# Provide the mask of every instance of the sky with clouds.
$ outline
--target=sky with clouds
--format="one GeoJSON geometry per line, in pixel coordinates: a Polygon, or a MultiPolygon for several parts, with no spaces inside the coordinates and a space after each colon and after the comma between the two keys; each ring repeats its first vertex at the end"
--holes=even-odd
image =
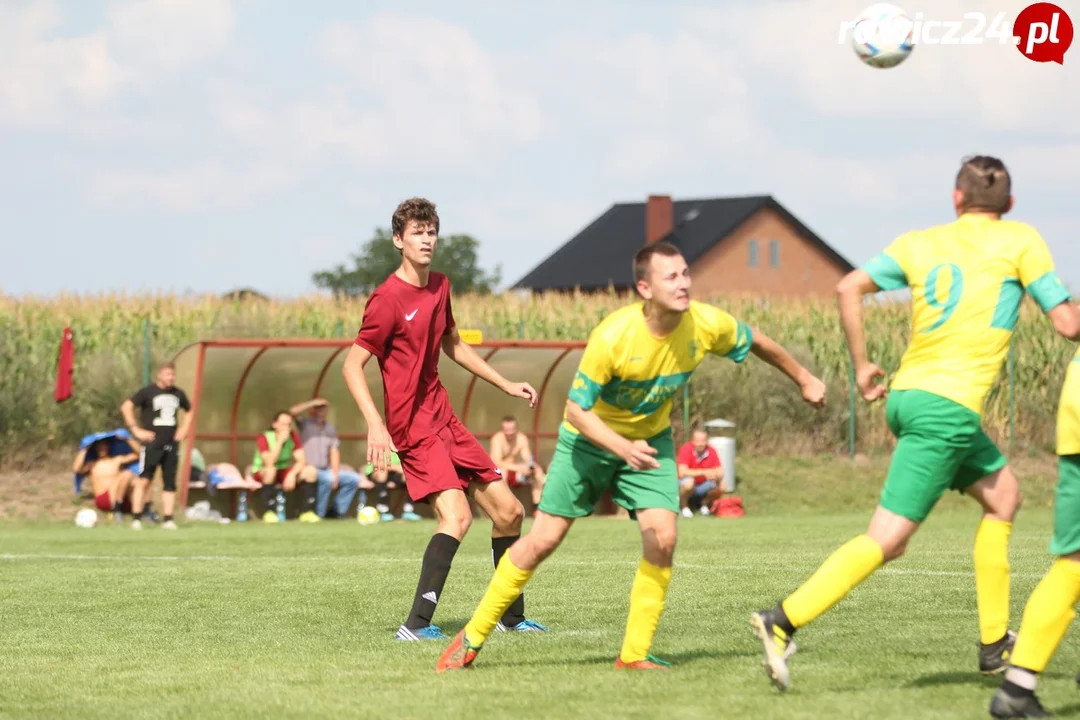
{"type": "MultiPolygon", "coordinates": [[[[444,233],[467,232],[479,238],[484,265],[502,264],[505,284],[514,282],[613,203],[662,192],[680,198],[770,193],[852,262],[861,264],[902,231],[950,220],[952,182],[961,157],[976,152],[1001,156],[1012,170],[1017,203],[1013,216],[1041,229],[1068,284],[1080,289],[1080,206],[1074,199],[1080,180],[1080,49],[1066,54],[1064,65],[1030,63],[1012,45],[919,46],[903,65],[886,71],[864,67],[838,38],[840,22],[858,15],[866,0],[721,0],[693,3],[670,0],[475,0],[398,2],[329,0],[140,0],[129,2],[0,0],[0,223],[4,230],[0,291],[11,295],[153,290],[215,292],[246,286],[284,297],[312,292],[311,273],[348,259],[406,196],[424,195],[438,203],[444,233]]],[[[928,0],[898,4],[927,18],[962,19],[966,11],[1015,16],[1026,2],[928,0]]],[[[1058,1],[1080,23],[1080,2],[1058,1]]]]}

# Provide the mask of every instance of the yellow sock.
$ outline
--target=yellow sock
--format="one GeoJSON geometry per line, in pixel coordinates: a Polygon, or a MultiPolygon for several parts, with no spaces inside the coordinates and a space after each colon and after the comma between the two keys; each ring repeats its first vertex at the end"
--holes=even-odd
{"type": "Polygon", "coordinates": [[[624,663],[645,660],[649,650],[665,604],[666,593],[672,574],[672,567],[663,568],[653,565],[643,558],[640,562],[635,577],[631,592],[629,613],[620,658],[624,663]]]}
{"type": "Polygon", "coordinates": [[[1000,641],[1008,631],[1010,592],[1010,567],[1008,557],[1008,546],[1012,523],[988,518],[984,518],[980,524],[976,535],[974,547],[974,559],[976,594],[981,641],[984,645],[1000,641]]]}
{"type": "Polygon", "coordinates": [[[884,561],[882,548],[867,535],[860,535],[843,545],[830,556],[806,582],[782,603],[783,610],[791,624],[796,628],[806,625],[827,611],[876,570],[884,561]]]}
{"type": "Polygon", "coordinates": [[[1059,558],[1033,592],[1026,605],[1015,647],[1010,661],[1011,665],[1039,673],[1043,672],[1066,632],[1075,614],[1074,607],[1080,598],[1080,562],[1059,558]]]}
{"type": "Polygon", "coordinates": [[[465,633],[468,643],[475,646],[481,645],[493,631],[506,610],[520,594],[533,574],[532,570],[527,571],[514,566],[509,551],[502,556],[485,594],[465,629],[465,633]]]}

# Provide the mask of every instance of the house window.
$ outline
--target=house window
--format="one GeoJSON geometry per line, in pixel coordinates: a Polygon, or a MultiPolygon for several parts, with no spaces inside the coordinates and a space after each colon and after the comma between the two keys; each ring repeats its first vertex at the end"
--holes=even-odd
{"type": "Polygon", "coordinates": [[[758,242],[752,239],[749,243],[749,267],[758,267],[758,242]]]}
{"type": "Polygon", "coordinates": [[[773,268],[778,268],[780,264],[780,246],[778,240],[771,240],[769,244],[770,266],[773,268]]]}

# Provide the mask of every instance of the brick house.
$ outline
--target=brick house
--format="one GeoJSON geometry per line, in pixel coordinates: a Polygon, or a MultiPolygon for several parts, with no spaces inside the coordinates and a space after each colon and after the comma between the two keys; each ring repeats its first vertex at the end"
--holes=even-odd
{"type": "Polygon", "coordinates": [[[632,257],[642,244],[665,239],[680,248],[691,267],[695,296],[700,298],[717,293],[743,293],[778,296],[823,296],[831,294],[838,280],[854,266],[821,239],[771,196],[736,197],[673,201],[669,196],[652,195],[643,203],[618,203],[610,208],[517,282],[512,288],[535,291],[606,290],[610,285],[620,292],[632,290],[632,257]]]}

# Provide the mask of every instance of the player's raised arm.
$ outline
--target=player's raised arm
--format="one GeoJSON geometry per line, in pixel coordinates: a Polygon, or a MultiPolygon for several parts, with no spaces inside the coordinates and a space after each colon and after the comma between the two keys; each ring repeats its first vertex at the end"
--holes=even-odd
{"type": "Polygon", "coordinates": [[[469,344],[463,341],[455,326],[450,328],[442,340],[442,348],[444,353],[460,366],[511,396],[527,399],[533,408],[536,404],[538,393],[527,383],[514,383],[505,378],[482,358],[469,344]]]}
{"type": "Polygon", "coordinates": [[[863,317],[863,304],[865,295],[875,293],[881,289],[866,270],[856,269],[843,278],[837,286],[836,291],[838,310],[855,372],[856,382],[865,400],[872,402],[886,395],[886,386],[874,382],[886,374],[877,365],[870,362],[867,355],[863,317]]]}
{"type": "Polygon", "coordinates": [[[1071,295],[1057,274],[1051,254],[1042,237],[1032,229],[1032,234],[1019,261],[1019,269],[1020,281],[1028,293],[1048,317],[1059,334],[1072,341],[1080,340],[1080,309],[1071,300],[1071,295]]]}
{"type": "Polygon", "coordinates": [[[750,352],[760,359],[777,368],[792,380],[800,389],[803,399],[815,407],[820,408],[825,406],[825,397],[826,387],[824,383],[805,368],[782,346],[758,330],[752,329],[752,342],[750,352]]]}

